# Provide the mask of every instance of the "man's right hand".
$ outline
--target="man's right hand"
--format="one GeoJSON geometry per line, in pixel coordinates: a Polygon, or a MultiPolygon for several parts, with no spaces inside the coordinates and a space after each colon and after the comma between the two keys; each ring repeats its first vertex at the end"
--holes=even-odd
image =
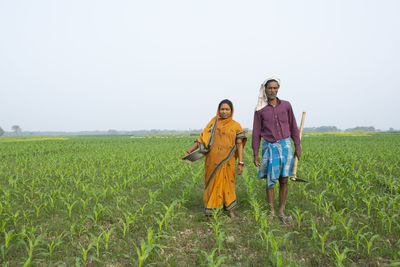
{"type": "Polygon", "coordinates": [[[260,165],[260,160],[258,155],[255,155],[254,158],[254,165],[257,167],[261,166],[260,165]]]}
{"type": "Polygon", "coordinates": [[[301,150],[300,149],[296,149],[294,153],[294,155],[298,158],[296,159],[300,160],[301,152],[301,150]]]}

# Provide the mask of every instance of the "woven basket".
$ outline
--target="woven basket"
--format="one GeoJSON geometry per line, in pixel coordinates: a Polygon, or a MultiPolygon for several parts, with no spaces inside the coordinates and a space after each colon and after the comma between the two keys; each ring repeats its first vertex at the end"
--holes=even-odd
{"type": "Polygon", "coordinates": [[[196,149],[191,153],[182,159],[184,160],[188,160],[192,162],[197,160],[205,156],[208,152],[208,151],[203,144],[199,143],[198,146],[198,148],[196,149]]]}

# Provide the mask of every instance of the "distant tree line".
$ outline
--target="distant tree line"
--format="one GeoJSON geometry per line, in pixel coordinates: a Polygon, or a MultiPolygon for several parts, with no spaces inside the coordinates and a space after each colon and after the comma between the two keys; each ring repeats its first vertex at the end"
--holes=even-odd
{"type": "MultiPolygon", "coordinates": [[[[176,130],[161,130],[157,129],[145,130],[123,131],[119,131],[114,129],[110,129],[107,131],[90,131],[68,132],[36,132],[24,131],[23,133],[21,128],[18,124],[11,127],[13,134],[6,132],[0,127],[0,136],[6,135],[10,136],[11,135],[21,136],[19,135],[30,136],[34,135],[39,136],[44,136],[67,135],[140,135],[163,134],[171,134],[184,133],[192,135],[197,135],[201,133],[202,129],[176,130]]],[[[342,132],[344,131],[334,126],[322,126],[318,127],[305,127],[304,130],[305,133],[321,132],[342,132]]],[[[372,126],[357,126],[357,127],[345,129],[344,132],[363,131],[366,132],[380,132],[380,130],[376,129],[372,126]]],[[[400,131],[393,128],[391,128],[386,132],[398,132],[400,131]]],[[[244,127],[244,131],[251,132],[251,129],[245,128],[244,127]]]]}
{"type": "MultiPolygon", "coordinates": [[[[336,126],[322,126],[318,127],[306,127],[304,128],[304,132],[312,133],[313,132],[342,132],[342,130],[337,128],[336,126]]],[[[343,131],[346,132],[363,131],[366,132],[374,132],[381,131],[376,129],[372,126],[359,126],[352,128],[348,128],[343,131]]],[[[391,128],[390,127],[389,131],[396,131],[395,129],[391,128]]]]}
{"type": "Polygon", "coordinates": [[[303,131],[306,132],[312,133],[313,132],[340,132],[342,131],[335,126],[321,126],[319,127],[305,127],[303,131]]]}
{"type": "Polygon", "coordinates": [[[349,128],[344,131],[348,132],[359,131],[370,132],[374,132],[377,130],[372,126],[356,126],[358,127],[350,128],[349,128]]]}
{"type": "MultiPolygon", "coordinates": [[[[17,125],[15,125],[11,127],[12,131],[14,131],[15,135],[21,135],[22,131],[21,127],[17,125]]],[[[4,135],[5,133],[5,132],[0,126],[0,136],[4,135]]]]}

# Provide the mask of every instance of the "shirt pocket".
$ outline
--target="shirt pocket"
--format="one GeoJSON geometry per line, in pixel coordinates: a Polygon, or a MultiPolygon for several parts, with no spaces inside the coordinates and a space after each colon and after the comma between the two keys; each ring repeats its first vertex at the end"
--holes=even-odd
{"type": "Polygon", "coordinates": [[[271,112],[269,113],[262,114],[261,119],[262,123],[260,124],[268,126],[269,125],[273,123],[274,121],[274,114],[271,112]]]}
{"type": "Polygon", "coordinates": [[[287,123],[289,121],[288,114],[286,111],[287,110],[281,110],[283,111],[279,111],[278,114],[279,121],[283,123],[287,123]]]}

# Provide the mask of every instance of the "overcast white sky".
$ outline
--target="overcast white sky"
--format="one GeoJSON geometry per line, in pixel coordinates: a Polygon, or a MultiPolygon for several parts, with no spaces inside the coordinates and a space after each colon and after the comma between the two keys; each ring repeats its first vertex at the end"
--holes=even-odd
{"type": "Polygon", "coordinates": [[[8,132],[14,124],[27,131],[80,131],[84,130],[195,129],[203,128],[215,113],[220,100],[227,98],[233,101],[235,109],[234,119],[247,128],[252,128],[253,115],[260,85],[265,78],[274,75],[281,78],[281,87],[277,96],[291,102],[298,121],[303,110],[307,112],[305,127],[332,125],[342,129],[358,126],[373,126],[384,131],[390,127],[400,129],[399,108],[400,90],[400,0],[264,1],[205,0],[115,1],[88,0],[44,1],[0,0],[0,126],[8,132]]]}

